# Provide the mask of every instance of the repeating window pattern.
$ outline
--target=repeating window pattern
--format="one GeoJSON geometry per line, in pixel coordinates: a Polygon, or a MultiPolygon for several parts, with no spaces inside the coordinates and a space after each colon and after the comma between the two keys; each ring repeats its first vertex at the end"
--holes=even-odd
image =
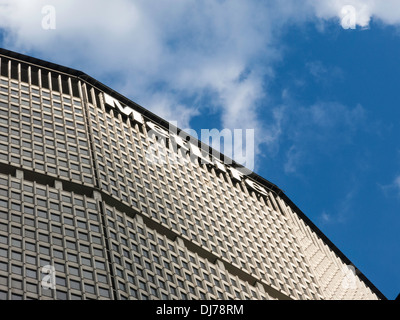
{"type": "Polygon", "coordinates": [[[263,289],[272,288],[293,299],[376,298],[375,294],[358,279],[358,290],[340,289],[343,263],[305,223],[272,191],[268,197],[259,197],[242,183],[236,183],[228,175],[192,161],[186,156],[169,149],[165,141],[158,141],[148,133],[145,125],[140,125],[103,105],[101,91],[80,80],[60,73],[9,61],[1,57],[0,74],[0,165],[23,170],[25,175],[30,174],[38,181],[31,182],[8,175],[0,175],[0,299],[37,298],[80,299],[273,299],[263,289]],[[40,276],[39,268],[47,264],[55,265],[58,275],[56,292],[43,290],[38,283],[40,276]],[[101,195],[109,197],[127,209],[126,213],[110,205],[101,195]],[[62,189],[67,182],[87,188],[73,192],[62,189]],[[162,227],[170,230],[178,240],[173,241],[162,232],[162,227]],[[240,276],[243,272],[259,284],[254,286],[240,276]],[[63,182],[53,188],[44,177],[63,182]],[[199,252],[208,252],[213,264],[199,252]],[[152,221],[153,230],[142,221],[152,221]],[[193,245],[190,251],[184,245],[189,242],[193,245]],[[308,238],[314,245],[303,243],[308,238]],[[236,272],[227,272],[226,265],[236,272]],[[88,189],[100,195],[88,194],[88,189]]]}
{"type": "Polygon", "coordinates": [[[99,214],[99,205],[94,199],[35,183],[0,174],[0,299],[110,299],[114,297],[111,288],[111,281],[99,214]],[[41,268],[48,265],[54,266],[56,273],[56,291],[40,286],[44,275],[41,268]]]}
{"type": "MultiPolygon", "coordinates": [[[[107,110],[101,102],[100,105],[89,104],[90,129],[94,140],[94,156],[97,168],[100,173],[99,182],[102,189],[128,205],[136,208],[152,219],[174,231],[181,237],[213,253],[220,259],[248,272],[267,284],[295,299],[317,299],[321,297],[305,258],[288,226],[287,217],[281,213],[278,204],[274,201],[275,195],[271,193],[269,199],[258,198],[254,193],[250,194],[244,186],[233,182],[228,177],[190,161],[189,157],[177,155],[166,148],[165,144],[156,142],[149,137],[145,127],[124,120],[120,114],[107,110]],[[303,285],[293,285],[299,282],[303,285]]],[[[93,102],[97,93],[92,89],[93,102]]]]}
{"type": "Polygon", "coordinates": [[[178,240],[174,241],[149,228],[138,219],[133,219],[112,207],[106,205],[106,222],[112,255],[112,263],[117,283],[119,298],[152,299],[273,299],[265,291],[246,282],[226,271],[222,264],[215,264],[190,251],[178,240]]]}
{"type": "MultiPolygon", "coordinates": [[[[67,93],[56,92],[48,89],[1,77],[0,82],[0,162],[9,162],[13,165],[46,174],[93,186],[93,170],[91,165],[83,102],[80,98],[74,97],[67,93]]],[[[61,82],[61,76],[57,79],[61,82]]]]}
{"type": "Polygon", "coordinates": [[[36,183],[25,181],[0,173],[0,299],[7,299],[202,299],[273,299],[261,287],[256,287],[229,273],[223,266],[212,263],[190,251],[183,245],[169,239],[116,209],[94,199],[36,183]],[[55,266],[56,276],[56,290],[50,290],[41,286],[41,268],[47,265],[55,266]],[[102,230],[102,212],[101,207],[105,208],[105,235],[102,230]]]}
{"type": "Polygon", "coordinates": [[[313,231],[309,230],[303,221],[297,218],[295,213],[288,207],[286,207],[287,212],[292,216],[292,221],[293,229],[297,235],[303,251],[311,267],[322,292],[324,292],[324,299],[353,300],[368,300],[375,299],[375,294],[355,275],[356,271],[350,268],[340,259],[333,252],[313,231]]]}

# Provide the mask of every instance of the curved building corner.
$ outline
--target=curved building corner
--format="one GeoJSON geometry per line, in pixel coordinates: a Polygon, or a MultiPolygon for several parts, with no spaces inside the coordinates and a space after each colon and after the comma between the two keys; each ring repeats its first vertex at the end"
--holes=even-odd
{"type": "Polygon", "coordinates": [[[271,300],[371,300],[386,299],[277,187],[255,174],[245,177],[238,175],[235,164],[225,164],[204,154],[203,163],[198,152],[204,145],[184,145],[178,142],[165,121],[82,72],[2,49],[0,54],[0,299],[57,299],[62,300],[85,299],[173,299],[226,300],[230,299],[271,300]],[[162,140],[152,136],[155,127],[163,136],[162,140]]]}

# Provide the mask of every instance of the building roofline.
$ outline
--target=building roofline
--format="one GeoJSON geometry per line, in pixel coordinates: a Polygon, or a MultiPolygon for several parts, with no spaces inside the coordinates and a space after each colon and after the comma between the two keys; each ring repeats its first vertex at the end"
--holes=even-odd
{"type": "MultiPolygon", "coordinates": [[[[78,70],[19,53],[2,48],[0,48],[0,58],[2,56],[25,63],[31,64],[71,76],[75,77],[106,93],[111,95],[120,101],[136,109],[151,120],[166,128],[172,127],[179,132],[179,128],[174,127],[167,121],[156,115],[145,108],[83,72],[78,70]]],[[[264,178],[253,172],[248,176],[256,181],[271,190],[285,201],[291,208],[329,247],[342,261],[348,265],[354,265],[328,238],[289,198],[281,189],[271,182],[264,178]]],[[[356,274],[381,300],[387,300],[384,294],[378,289],[372,283],[358,268],[356,274]]],[[[191,136],[195,142],[197,140],[205,150],[212,151],[214,155],[223,155],[218,151],[213,149],[208,145],[191,136]]],[[[229,159],[234,164],[238,165],[235,161],[224,156],[225,159],[229,159]]]]}

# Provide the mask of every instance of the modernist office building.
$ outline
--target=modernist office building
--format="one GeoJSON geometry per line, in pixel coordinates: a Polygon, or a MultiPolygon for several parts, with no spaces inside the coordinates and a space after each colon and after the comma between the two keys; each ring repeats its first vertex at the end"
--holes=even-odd
{"type": "Polygon", "coordinates": [[[379,291],[318,229],[290,200],[278,187],[255,174],[244,176],[234,163],[226,164],[206,147],[185,141],[172,132],[168,123],[84,73],[6,50],[0,51],[0,299],[308,299],[386,299],[379,291]]]}

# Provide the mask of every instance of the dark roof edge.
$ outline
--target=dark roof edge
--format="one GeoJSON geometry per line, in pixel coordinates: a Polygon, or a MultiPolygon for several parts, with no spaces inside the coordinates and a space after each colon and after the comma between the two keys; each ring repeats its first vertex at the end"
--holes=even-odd
{"type": "MultiPolygon", "coordinates": [[[[163,119],[136,103],[102,83],[81,71],[43,60],[22,54],[2,48],[0,48],[0,56],[2,55],[23,62],[32,64],[52,70],[74,76],[101,90],[117,98],[122,102],[135,108],[150,119],[167,128],[171,125],[169,122],[163,119]]],[[[280,188],[264,178],[253,172],[249,176],[256,181],[262,184],[282,198],[292,209],[329,247],[332,251],[348,265],[354,265],[322,232],[289,198],[280,188]]],[[[357,275],[380,299],[387,300],[387,299],[380,290],[375,287],[372,283],[361,271],[357,269],[357,275]]],[[[211,149],[211,147],[200,141],[202,147],[211,149]]],[[[212,149],[215,154],[221,154],[216,150],[212,149]]],[[[237,164],[231,158],[233,164],[237,164]]]]}

